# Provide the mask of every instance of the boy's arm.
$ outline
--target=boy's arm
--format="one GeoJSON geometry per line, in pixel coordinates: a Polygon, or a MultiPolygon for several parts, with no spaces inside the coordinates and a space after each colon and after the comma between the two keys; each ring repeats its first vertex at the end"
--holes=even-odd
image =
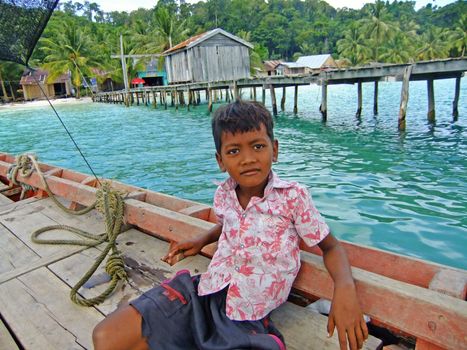
{"type": "Polygon", "coordinates": [[[330,234],[318,244],[323,253],[324,263],[334,282],[334,292],[328,322],[328,330],[329,336],[332,336],[335,327],[337,328],[339,341],[341,350],[347,349],[347,342],[351,350],[360,349],[368,336],[368,331],[357,297],[356,288],[352,276],[350,267],[345,250],[336,238],[330,234]]]}
{"type": "Polygon", "coordinates": [[[183,241],[177,243],[171,244],[169,248],[169,252],[161,259],[171,265],[172,265],[185,257],[195,255],[199,253],[203,247],[218,240],[221,234],[222,230],[222,225],[217,224],[204,234],[200,235],[194,239],[183,241]],[[176,255],[183,254],[183,257],[180,259],[176,259],[176,255]]]}

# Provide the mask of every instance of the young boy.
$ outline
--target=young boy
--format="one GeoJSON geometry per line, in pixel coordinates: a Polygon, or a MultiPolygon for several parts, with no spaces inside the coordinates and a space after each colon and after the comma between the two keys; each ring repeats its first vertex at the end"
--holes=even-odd
{"type": "Polygon", "coordinates": [[[172,264],[180,253],[186,257],[197,254],[207,244],[218,241],[218,247],[206,272],[200,276],[190,277],[188,273],[181,271],[176,277],[149,291],[134,301],[110,315],[95,328],[93,335],[95,349],[191,349],[214,350],[243,349],[285,349],[282,336],[269,319],[270,312],[286,301],[293,282],[300,268],[299,238],[311,246],[317,244],[322,250],[325,265],[334,281],[334,293],[328,324],[328,332],[331,336],[337,327],[341,349],[360,349],[368,333],[358,301],[348,261],[344,249],[331,234],[328,227],[315,207],[305,187],[296,183],[280,180],[271,168],[278,157],[278,141],[274,139],[272,116],[265,107],[255,102],[236,101],[217,110],[212,121],[212,128],[216,149],[216,159],[221,170],[231,176],[216,190],[213,206],[218,222],[209,232],[195,240],[174,244],[163,260],[172,264]]]}

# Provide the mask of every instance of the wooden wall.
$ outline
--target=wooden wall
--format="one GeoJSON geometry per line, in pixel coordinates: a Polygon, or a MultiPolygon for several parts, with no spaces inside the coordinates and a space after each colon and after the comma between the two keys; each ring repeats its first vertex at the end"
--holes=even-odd
{"type": "Polygon", "coordinates": [[[166,57],[166,69],[169,83],[194,82],[210,82],[241,79],[250,77],[250,69],[249,48],[221,34],[218,34],[187,50],[181,51],[166,57]]]}

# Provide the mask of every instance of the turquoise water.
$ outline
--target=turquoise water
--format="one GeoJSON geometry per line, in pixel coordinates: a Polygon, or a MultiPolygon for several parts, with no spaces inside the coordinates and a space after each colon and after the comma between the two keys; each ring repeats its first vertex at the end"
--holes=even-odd
{"type": "MultiPolygon", "coordinates": [[[[273,167],[283,178],[296,180],[310,186],[316,206],[326,218],[335,235],[343,239],[460,268],[467,269],[467,159],[467,80],[463,78],[459,107],[459,121],[452,122],[451,107],[454,91],[454,80],[435,81],[435,92],[437,119],[434,125],[428,123],[426,117],[427,102],[425,82],[411,82],[406,133],[398,133],[397,120],[400,96],[400,83],[380,83],[379,116],[373,116],[372,109],[373,86],[364,84],[364,102],[362,118],[356,120],[356,86],[330,86],[328,100],[328,121],[324,125],[318,112],[320,91],[316,86],[300,87],[299,112],[295,117],[292,113],[293,89],[288,90],[286,112],[278,115],[275,132],[280,144],[279,162],[273,167]]],[[[210,118],[205,104],[189,111],[139,106],[128,108],[119,105],[91,104],[56,106],[57,109],[98,175],[177,196],[210,204],[215,188],[215,181],[223,180],[225,175],[218,171],[214,156],[214,147],[210,131],[210,118]]],[[[27,151],[34,151],[42,161],[88,173],[89,171],[50,108],[36,107],[26,109],[0,110],[0,151],[16,154],[27,151]]],[[[249,99],[250,93],[244,90],[243,97],[249,99]]],[[[279,104],[282,91],[276,90],[279,104]]]]}

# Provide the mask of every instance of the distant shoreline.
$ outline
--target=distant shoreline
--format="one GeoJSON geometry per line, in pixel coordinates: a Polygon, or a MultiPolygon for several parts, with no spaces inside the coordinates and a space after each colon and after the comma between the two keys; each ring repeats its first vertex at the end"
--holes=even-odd
{"type": "MultiPolygon", "coordinates": [[[[40,107],[49,106],[49,102],[46,100],[38,100],[34,101],[27,101],[8,103],[0,105],[0,110],[9,109],[20,109],[27,108],[40,107]]],[[[89,103],[93,100],[89,97],[84,97],[79,99],[73,98],[68,98],[54,99],[50,100],[53,106],[59,105],[70,104],[78,104],[89,103]]]]}

